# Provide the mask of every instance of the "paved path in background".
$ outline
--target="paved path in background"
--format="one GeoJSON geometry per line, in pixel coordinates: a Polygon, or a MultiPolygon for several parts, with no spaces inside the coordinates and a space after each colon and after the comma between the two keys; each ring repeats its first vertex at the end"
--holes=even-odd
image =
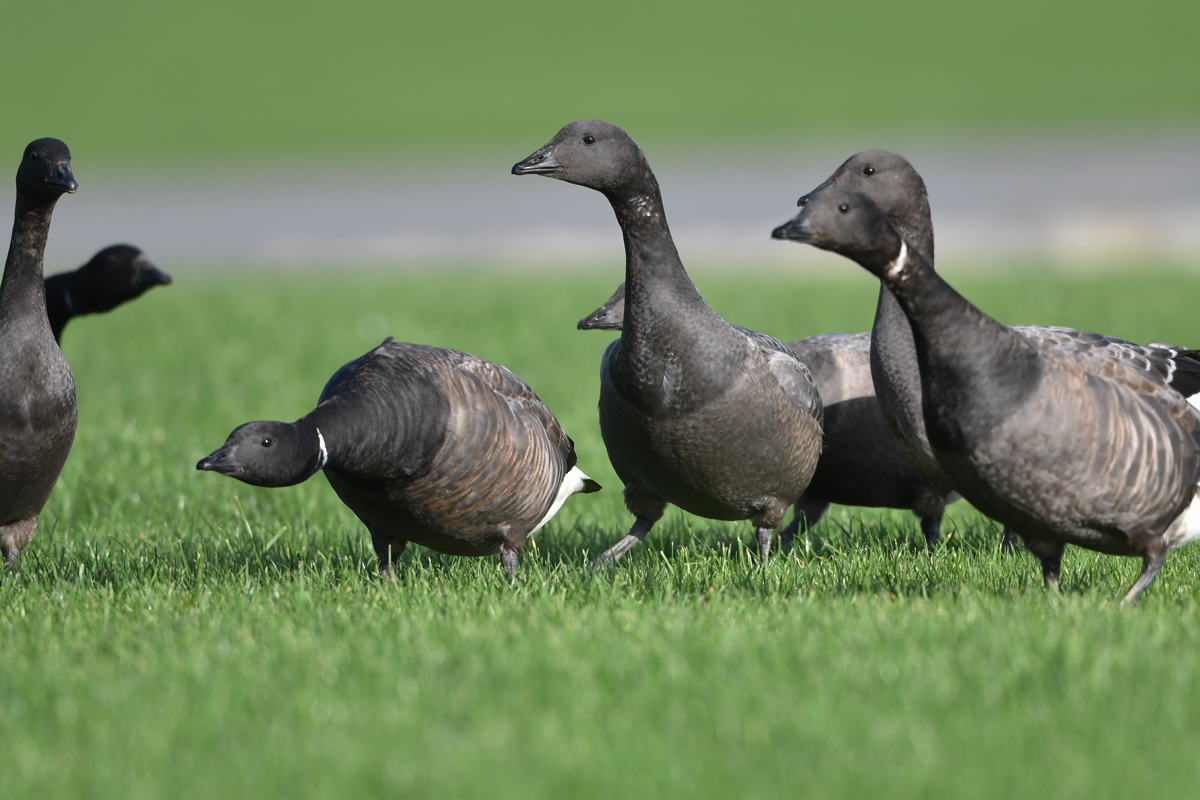
{"type": "MultiPolygon", "coordinates": [[[[415,161],[367,164],[357,157],[298,169],[266,164],[226,172],[135,174],[90,169],[76,157],[80,192],[58,204],[47,257],[48,271],[77,265],[106,244],[125,241],[141,246],[165,269],[227,268],[247,264],[286,266],[388,264],[622,265],[620,233],[605,200],[596,193],[536,177],[513,177],[507,168],[525,153],[515,152],[507,159],[435,167],[415,161]]],[[[890,144],[908,156],[927,179],[934,213],[939,265],[1043,261],[1085,264],[1149,258],[1200,265],[1200,135],[1126,135],[1089,140],[890,144]]],[[[768,239],[770,230],[793,214],[797,196],[821,182],[848,154],[876,143],[865,141],[849,147],[810,146],[793,152],[779,149],[717,149],[689,154],[649,153],[663,189],[668,217],[685,263],[702,266],[840,264],[828,254],[768,239]]]]}

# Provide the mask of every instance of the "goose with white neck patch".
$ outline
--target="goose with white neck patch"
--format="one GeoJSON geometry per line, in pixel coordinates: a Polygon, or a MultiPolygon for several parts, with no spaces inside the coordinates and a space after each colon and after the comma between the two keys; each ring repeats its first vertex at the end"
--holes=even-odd
{"type": "Polygon", "coordinates": [[[223,446],[199,462],[196,469],[215,471],[253,485],[279,487],[299,484],[321,470],[340,498],[369,529],[381,572],[387,574],[410,541],[443,553],[472,557],[500,553],[502,565],[515,574],[527,538],[547,523],[572,493],[597,491],[600,487],[577,467],[574,446],[548,408],[525,382],[501,365],[458,351],[390,340],[339,369],[328,382],[314,410],[294,423],[261,420],[240,426],[232,432],[223,446]]]}
{"type": "Polygon", "coordinates": [[[923,399],[923,420],[932,454],[958,491],[983,512],[1059,553],[1067,543],[1111,554],[1142,556],[1144,568],[1124,599],[1131,603],[1154,581],[1169,552],[1200,537],[1200,414],[1161,372],[1136,363],[1029,336],[987,316],[946,284],[915,246],[910,248],[882,211],[865,195],[840,187],[828,187],[805,204],[798,216],[779,229],[785,237],[837,252],[859,263],[882,281],[911,323],[923,399]]]}
{"type": "MultiPolygon", "coordinates": [[[[787,343],[811,371],[822,399],[824,420],[823,450],[810,483],[796,503],[792,520],[779,534],[780,549],[789,547],[799,530],[816,525],[831,504],[907,509],[917,515],[926,544],[931,550],[940,539],[940,527],[946,505],[959,497],[917,468],[896,443],[883,418],[873,387],[869,364],[870,333],[849,334],[835,333],[810,336],[787,343]]],[[[609,300],[578,323],[579,330],[621,330],[624,316],[625,284],[620,285],[609,300]]]]}
{"type": "Polygon", "coordinates": [[[810,482],[821,447],[821,400],[808,369],[785,345],[766,335],[727,324],[703,299],[681,263],[667,224],[658,184],[641,150],[623,129],[602,120],[583,120],[566,125],[548,144],[514,166],[512,173],[542,175],[594,189],[608,198],[622,231],[626,253],[626,294],[622,335],[607,349],[601,365],[600,424],[608,455],[624,486],[624,501],[636,519],[628,535],[601,556],[596,565],[611,564],[643,539],[670,502],[703,518],[751,521],[764,559],[786,511],[810,482]]]}
{"type": "MultiPolygon", "coordinates": [[[[884,419],[906,455],[929,476],[948,488],[956,488],[935,457],[925,430],[922,390],[912,325],[886,282],[882,282],[872,331],[870,361],[871,376],[884,419]]],[[[884,150],[872,150],[859,153],[846,160],[826,181],[799,199],[801,208],[833,187],[861,192],[879,208],[909,247],[919,253],[932,269],[934,262],[934,231],[926,184],[910,162],[901,155],[884,150]]],[[[1200,359],[1196,352],[1168,345],[1151,344],[1144,347],[1113,337],[1066,328],[1041,326],[1015,326],[1010,328],[1040,345],[1066,347],[1091,358],[1114,359],[1163,379],[1173,389],[1194,402],[1200,390],[1200,359]]],[[[1040,559],[1046,586],[1058,586],[1063,548],[1055,542],[1037,542],[1028,531],[1019,532],[1027,547],[1040,559]]],[[[1002,550],[1011,550],[1014,531],[1006,526],[1001,543],[1002,550]]],[[[775,238],[787,238],[784,225],[775,231],[775,238]]]]}
{"type": "Polygon", "coordinates": [[[58,139],[46,138],[29,143],[16,176],[16,205],[12,235],[0,290],[0,554],[11,565],[34,536],[39,515],[55,484],[73,444],[77,420],[77,404],[73,375],[57,344],[47,316],[43,268],[43,261],[53,210],[61,195],[76,192],[78,185],[72,173],[70,149],[58,139]]]}

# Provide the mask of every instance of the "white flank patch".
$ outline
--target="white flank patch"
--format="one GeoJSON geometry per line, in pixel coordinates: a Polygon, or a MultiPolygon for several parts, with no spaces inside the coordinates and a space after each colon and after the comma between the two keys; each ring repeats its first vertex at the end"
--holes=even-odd
{"type": "Polygon", "coordinates": [[[316,469],[320,470],[324,468],[328,460],[328,454],[326,444],[322,434],[319,429],[317,429],[319,445],[319,463],[316,469]]]}
{"type": "Polygon", "coordinates": [[[1195,408],[1200,409],[1200,394],[1195,394],[1187,397],[1187,402],[1195,408]]]}
{"type": "Polygon", "coordinates": [[[907,265],[907,247],[906,242],[902,239],[901,244],[901,248],[895,260],[887,266],[886,273],[888,277],[895,277],[902,273],[907,265]]]}
{"type": "Polygon", "coordinates": [[[1166,542],[1168,550],[1174,550],[1200,538],[1200,493],[1193,498],[1189,506],[1173,521],[1166,533],[1166,542]]]}
{"type": "Polygon", "coordinates": [[[557,495],[549,510],[536,526],[527,534],[527,538],[535,533],[549,521],[557,512],[569,496],[580,491],[584,488],[584,481],[591,479],[576,466],[567,473],[559,487],[557,495]]]}

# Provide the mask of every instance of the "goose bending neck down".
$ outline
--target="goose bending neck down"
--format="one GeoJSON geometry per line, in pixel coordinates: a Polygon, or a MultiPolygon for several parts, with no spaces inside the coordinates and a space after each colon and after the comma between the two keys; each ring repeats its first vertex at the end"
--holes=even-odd
{"type": "Polygon", "coordinates": [[[315,409],[296,422],[256,421],[237,427],[223,446],[197,463],[197,469],[214,471],[253,485],[277,488],[301,483],[321,470],[340,498],[369,529],[382,573],[388,573],[409,541],[452,555],[479,556],[499,553],[504,567],[515,573],[527,538],[546,524],[572,493],[598,491],[599,485],[578,469],[573,443],[538,396],[516,374],[492,362],[458,351],[389,340],[338,370],[327,384],[315,409]]]}
{"type": "Polygon", "coordinates": [[[911,322],[924,401],[924,421],[933,454],[955,488],[983,512],[1022,533],[1041,556],[1060,558],[1066,543],[1113,554],[1142,556],[1144,568],[1124,599],[1132,602],[1156,578],[1168,552],[1200,537],[1200,506],[1196,503],[1200,468],[1200,414],[1165,376],[1142,366],[1036,340],[987,316],[946,283],[915,248],[908,246],[880,209],[861,193],[835,186],[808,201],[796,218],[779,229],[783,236],[837,252],[859,263],[884,283],[911,322]]]}

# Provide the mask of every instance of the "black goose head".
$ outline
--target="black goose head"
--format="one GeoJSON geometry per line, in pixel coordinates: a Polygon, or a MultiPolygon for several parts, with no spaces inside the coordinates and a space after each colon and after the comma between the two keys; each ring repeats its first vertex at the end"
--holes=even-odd
{"type": "Polygon", "coordinates": [[[796,217],[773,231],[773,238],[797,241],[835,252],[854,260],[877,276],[883,278],[889,264],[895,261],[900,252],[902,240],[881,209],[867,195],[839,186],[831,186],[811,195],[796,217]]]}
{"type": "Polygon", "coordinates": [[[599,308],[580,321],[577,325],[578,330],[621,330],[623,325],[625,294],[625,286],[623,282],[610,298],[599,308]]]}
{"type": "Polygon", "coordinates": [[[16,178],[18,200],[32,207],[53,204],[63,193],[74,193],[79,187],[72,173],[70,151],[62,141],[52,138],[43,138],[30,143],[25,150],[16,178]]]}
{"type": "Polygon", "coordinates": [[[631,137],[620,127],[602,120],[581,120],[569,124],[563,128],[544,146],[512,167],[513,175],[538,174],[588,187],[606,193],[613,193],[631,185],[635,185],[653,177],[643,153],[631,137]]]}
{"type": "Polygon", "coordinates": [[[71,310],[78,314],[105,312],[136,298],[154,286],[171,284],[172,278],[153,264],[139,248],[125,244],[109,246],[100,251],[86,264],[81,267],[72,275],[70,291],[71,299],[71,310]]]}
{"type": "Polygon", "coordinates": [[[282,487],[300,483],[324,467],[328,459],[324,438],[316,427],[272,421],[255,421],[240,426],[231,433],[224,445],[197,463],[197,469],[214,471],[252,485],[270,487],[282,487]]]}
{"type": "Polygon", "coordinates": [[[899,154],[884,150],[869,150],[854,155],[841,165],[825,182],[800,198],[797,204],[802,208],[823,191],[835,186],[859,192],[871,199],[901,233],[916,245],[925,247],[929,252],[922,253],[928,259],[932,259],[933,235],[928,195],[924,181],[909,161],[899,154]]]}

